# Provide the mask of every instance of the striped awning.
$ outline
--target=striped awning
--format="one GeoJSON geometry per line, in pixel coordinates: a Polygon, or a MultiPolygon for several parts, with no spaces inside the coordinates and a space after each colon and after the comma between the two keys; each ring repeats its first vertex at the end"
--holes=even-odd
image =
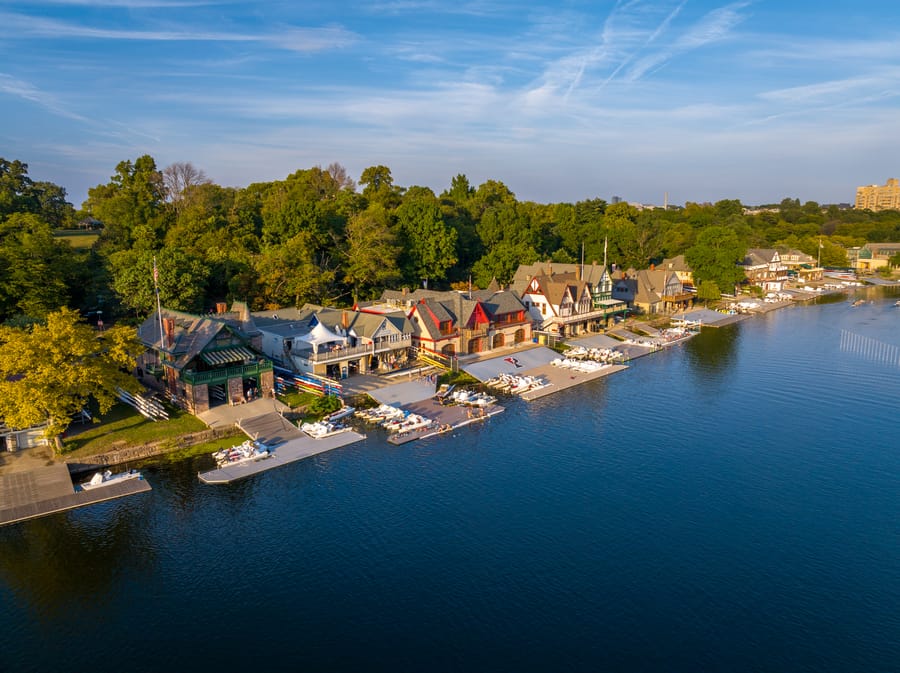
{"type": "Polygon", "coordinates": [[[216,366],[224,365],[253,359],[258,357],[248,349],[243,347],[237,347],[226,349],[201,353],[201,359],[208,364],[216,366]]]}

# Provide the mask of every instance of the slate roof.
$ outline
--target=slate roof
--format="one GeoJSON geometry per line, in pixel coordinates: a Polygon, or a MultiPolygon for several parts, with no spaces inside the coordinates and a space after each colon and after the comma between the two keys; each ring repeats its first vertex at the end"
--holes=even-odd
{"type": "Polygon", "coordinates": [[[671,271],[679,272],[691,272],[692,270],[690,266],[686,263],[685,256],[681,254],[674,257],[665,259],[657,266],[660,268],[671,271]]]}
{"type": "Polygon", "coordinates": [[[535,276],[546,275],[556,276],[566,274],[571,274],[572,278],[576,280],[580,269],[581,273],[581,280],[589,283],[594,286],[598,285],[602,278],[605,266],[594,262],[589,265],[549,262],[538,262],[530,265],[520,264],[513,278],[512,288],[521,294],[528,285],[529,281],[535,276]]]}
{"type": "Polygon", "coordinates": [[[779,252],[775,249],[749,249],[743,261],[743,265],[748,266],[754,266],[767,265],[772,263],[773,259],[779,252]]]}
{"type": "Polygon", "coordinates": [[[229,320],[216,317],[199,316],[162,308],[161,315],[164,322],[170,319],[174,321],[174,339],[171,347],[164,335],[162,347],[160,349],[160,314],[155,311],[138,327],[138,337],[147,346],[167,353],[172,359],[172,364],[175,369],[181,369],[194,359],[223,330],[228,327],[237,332],[239,324],[229,325],[229,320]]]}

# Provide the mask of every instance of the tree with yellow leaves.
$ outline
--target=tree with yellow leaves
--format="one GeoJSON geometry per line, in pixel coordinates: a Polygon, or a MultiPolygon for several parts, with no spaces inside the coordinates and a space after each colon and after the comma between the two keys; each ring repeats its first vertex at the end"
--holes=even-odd
{"type": "Polygon", "coordinates": [[[22,429],[47,423],[45,436],[54,440],[57,450],[62,449],[61,437],[71,422],[72,416],[86,407],[91,400],[95,401],[101,414],[109,410],[117,401],[117,387],[136,393],[140,386],[130,372],[135,366],[135,358],[143,350],[134,329],[127,327],[113,327],[100,334],[84,322],[76,311],[64,308],[48,315],[45,323],[23,328],[0,326],[0,418],[12,429],[22,429]]]}

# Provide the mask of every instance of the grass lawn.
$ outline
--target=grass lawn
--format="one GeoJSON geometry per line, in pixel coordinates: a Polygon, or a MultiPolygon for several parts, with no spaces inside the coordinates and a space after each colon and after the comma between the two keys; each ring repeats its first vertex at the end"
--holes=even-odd
{"type": "Polygon", "coordinates": [[[184,411],[169,409],[170,417],[168,421],[152,421],[142,416],[130,406],[123,404],[116,404],[101,420],[101,424],[84,426],[74,425],[70,426],[68,435],[63,442],[63,455],[68,457],[91,456],[124,445],[137,445],[168,438],[175,439],[183,435],[205,430],[206,426],[202,421],[184,411]]]}
{"type": "Polygon", "coordinates": [[[278,394],[277,399],[293,409],[295,409],[299,407],[308,405],[318,398],[318,396],[309,392],[304,392],[296,391],[285,394],[278,394]]]}
{"type": "Polygon", "coordinates": [[[89,249],[99,237],[99,233],[91,231],[69,230],[59,231],[54,233],[54,237],[60,240],[68,241],[73,249],[89,249]]]}

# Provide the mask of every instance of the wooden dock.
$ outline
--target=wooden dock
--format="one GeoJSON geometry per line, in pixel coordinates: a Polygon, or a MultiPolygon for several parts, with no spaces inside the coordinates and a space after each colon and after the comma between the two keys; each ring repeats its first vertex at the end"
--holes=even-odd
{"type": "Polygon", "coordinates": [[[404,408],[434,421],[431,426],[408,432],[390,435],[387,439],[390,444],[398,445],[439,435],[475,422],[484,421],[504,411],[504,407],[494,404],[487,407],[469,407],[461,405],[442,405],[435,397],[404,405],[404,408]]]}
{"type": "Polygon", "coordinates": [[[76,491],[67,466],[63,462],[31,470],[0,475],[0,526],[9,524],[152,490],[148,482],[141,479],[132,479],[85,491],[76,491]]]}
{"type": "Polygon", "coordinates": [[[576,386],[586,383],[626,369],[628,365],[613,364],[591,372],[580,372],[553,365],[546,365],[526,372],[530,375],[540,376],[547,382],[546,386],[529,390],[520,394],[521,398],[527,401],[531,401],[576,386]]]}
{"type": "Polygon", "coordinates": [[[270,457],[247,463],[224,467],[200,473],[199,478],[204,484],[224,484],[236,481],[300,460],[363,440],[365,436],[353,431],[343,432],[319,439],[311,438],[277,413],[269,413],[242,422],[239,426],[249,437],[268,446],[271,451],[270,457]]]}

